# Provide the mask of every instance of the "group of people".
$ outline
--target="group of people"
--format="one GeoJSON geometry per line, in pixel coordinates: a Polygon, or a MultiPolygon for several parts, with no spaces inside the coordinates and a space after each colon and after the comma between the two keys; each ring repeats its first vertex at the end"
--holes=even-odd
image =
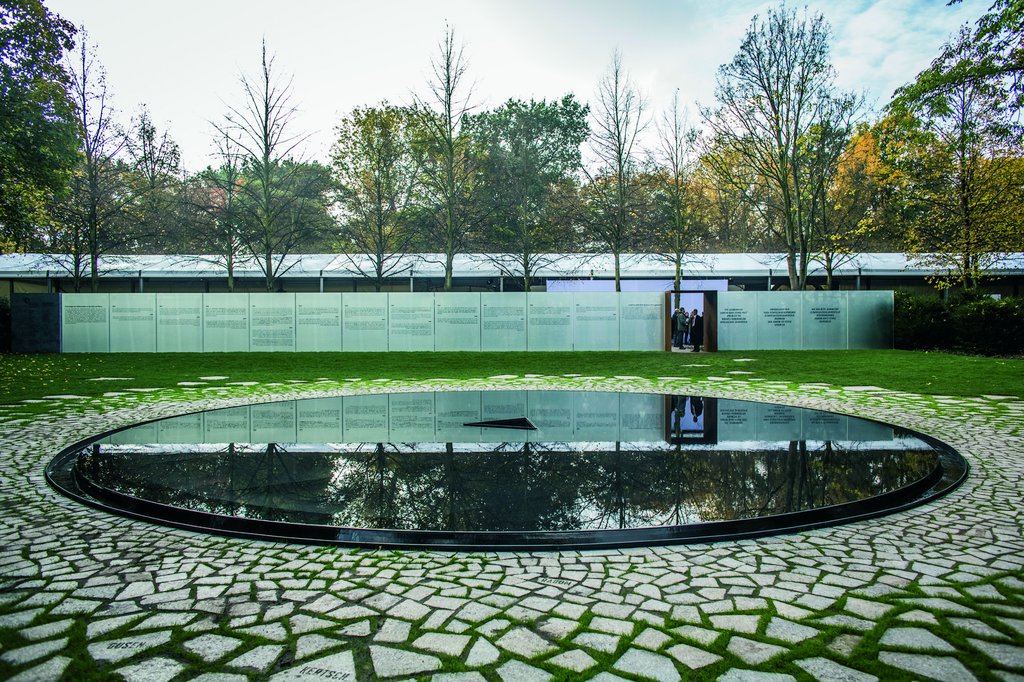
{"type": "Polygon", "coordinates": [[[685,350],[687,346],[692,346],[693,352],[700,352],[704,337],[704,321],[702,315],[698,314],[697,309],[693,309],[688,315],[681,307],[677,307],[671,316],[672,328],[672,346],[681,350],[685,350]]]}

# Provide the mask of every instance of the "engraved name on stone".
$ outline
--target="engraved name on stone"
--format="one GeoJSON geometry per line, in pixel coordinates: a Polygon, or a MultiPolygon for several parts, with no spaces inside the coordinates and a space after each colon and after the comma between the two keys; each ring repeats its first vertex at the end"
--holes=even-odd
{"type": "Polygon", "coordinates": [[[298,671],[300,675],[318,679],[339,680],[346,680],[353,679],[351,673],[316,667],[309,665],[305,665],[298,671]]]}

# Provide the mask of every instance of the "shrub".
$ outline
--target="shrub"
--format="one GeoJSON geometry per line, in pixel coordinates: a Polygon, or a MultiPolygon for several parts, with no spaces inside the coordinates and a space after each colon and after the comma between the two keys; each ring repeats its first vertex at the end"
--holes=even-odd
{"type": "Polygon", "coordinates": [[[11,310],[10,301],[6,299],[0,299],[0,352],[9,352],[11,348],[11,310]]]}
{"type": "Polygon", "coordinates": [[[913,294],[903,291],[896,291],[894,303],[894,346],[901,349],[920,350],[954,350],[987,355],[1012,355],[1024,353],[1024,300],[1012,298],[998,300],[978,295],[955,295],[944,301],[935,296],[913,294]]]}
{"type": "Polygon", "coordinates": [[[894,297],[894,347],[900,349],[949,349],[953,347],[951,339],[951,328],[948,310],[944,302],[939,297],[916,294],[904,291],[896,291],[894,297]]]}
{"type": "Polygon", "coordinates": [[[1008,355],[1024,353],[1024,301],[1017,299],[983,299],[963,303],[949,310],[956,343],[956,349],[974,353],[1008,355]]]}

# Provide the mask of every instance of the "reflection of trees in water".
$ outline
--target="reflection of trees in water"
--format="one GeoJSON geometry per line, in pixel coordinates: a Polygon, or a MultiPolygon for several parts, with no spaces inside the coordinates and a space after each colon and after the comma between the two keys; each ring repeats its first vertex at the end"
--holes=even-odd
{"type": "Polygon", "coordinates": [[[782,513],[852,501],[904,486],[928,474],[936,458],[931,451],[850,449],[838,443],[793,441],[784,449],[756,451],[720,451],[687,445],[651,450],[617,444],[605,450],[579,452],[559,443],[506,443],[468,452],[458,451],[451,443],[423,445],[364,444],[349,452],[291,452],[275,443],[256,451],[228,446],[216,452],[181,453],[85,452],[79,463],[80,470],[99,484],[122,493],[188,509],[271,520],[376,528],[460,530],[557,530],[671,525],[782,513]]]}
{"type": "Polygon", "coordinates": [[[655,525],[660,525],[660,499],[664,494],[662,484],[668,463],[665,451],[648,452],[630,449],[622,450],[621,443],[615,442],[613,450],[605,453],[587,453],[584,458],[593,460],[592,474],[581,492],[589,503],[587,507],[592,515],[588,522],[588,528],[620,528],[655,525]]]}
{"type": "Polygon", "coordinates": [[[812,449],[806,441],[792,441],[786,450],[758,452],[719,452],[710,457],[696,459],[690,475],[696,487],[693,499],[704,517],[711,520],[752,517],[790,512],[843,503],[876,495],[907,485],[927,475],[935,465],[935,453],[928,451],[851,449],[830,441],[816,443],[812,449]]]}
{"type": "Polygon", "coordinates": [[[456,452],[452,443],[446,443],[442,452],[418,451],[394,452],[385,457],[356,453],[344,457],[344,474],[337,479],[337,495],[348,503],[339,507],[334,516],[337,525],[455,530],[517,530],[525,528],[551,530],[573,527],[576,492],[572,470],[579,466],[573,452],[549,450],[549,446],[526,443],[504,443],[484,452],[456,452]]]}
{"type": "Polygon", "coordinates": [[[330,515],[324,509],[334,463],[334,453],[290,453],[283,445],[271,443],[254,450],[250,448],[240,449],[233,443],[215,451],[163,453],[115,452],[92,453],[78,465],[97,484],[123,494],[177,507],[211,513],[297,523],[331,523],[330,515]]]}

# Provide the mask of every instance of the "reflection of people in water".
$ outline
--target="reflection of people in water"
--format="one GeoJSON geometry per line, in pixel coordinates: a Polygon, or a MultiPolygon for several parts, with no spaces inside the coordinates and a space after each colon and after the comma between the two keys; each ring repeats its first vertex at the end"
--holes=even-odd
{"type": "Polygon", "coordinates": [[[671,431],[673,436],[679,436],[682,434],[687,397],[675,394],[672,398],[672,408],[671,431]]]}
{"type": "Polygon", "coordinates": [[[689,398],[690,404],[690,412],[695,423],[697,423],[704,410],[703,398],[698,396],[692,396],[689,398]]]}

